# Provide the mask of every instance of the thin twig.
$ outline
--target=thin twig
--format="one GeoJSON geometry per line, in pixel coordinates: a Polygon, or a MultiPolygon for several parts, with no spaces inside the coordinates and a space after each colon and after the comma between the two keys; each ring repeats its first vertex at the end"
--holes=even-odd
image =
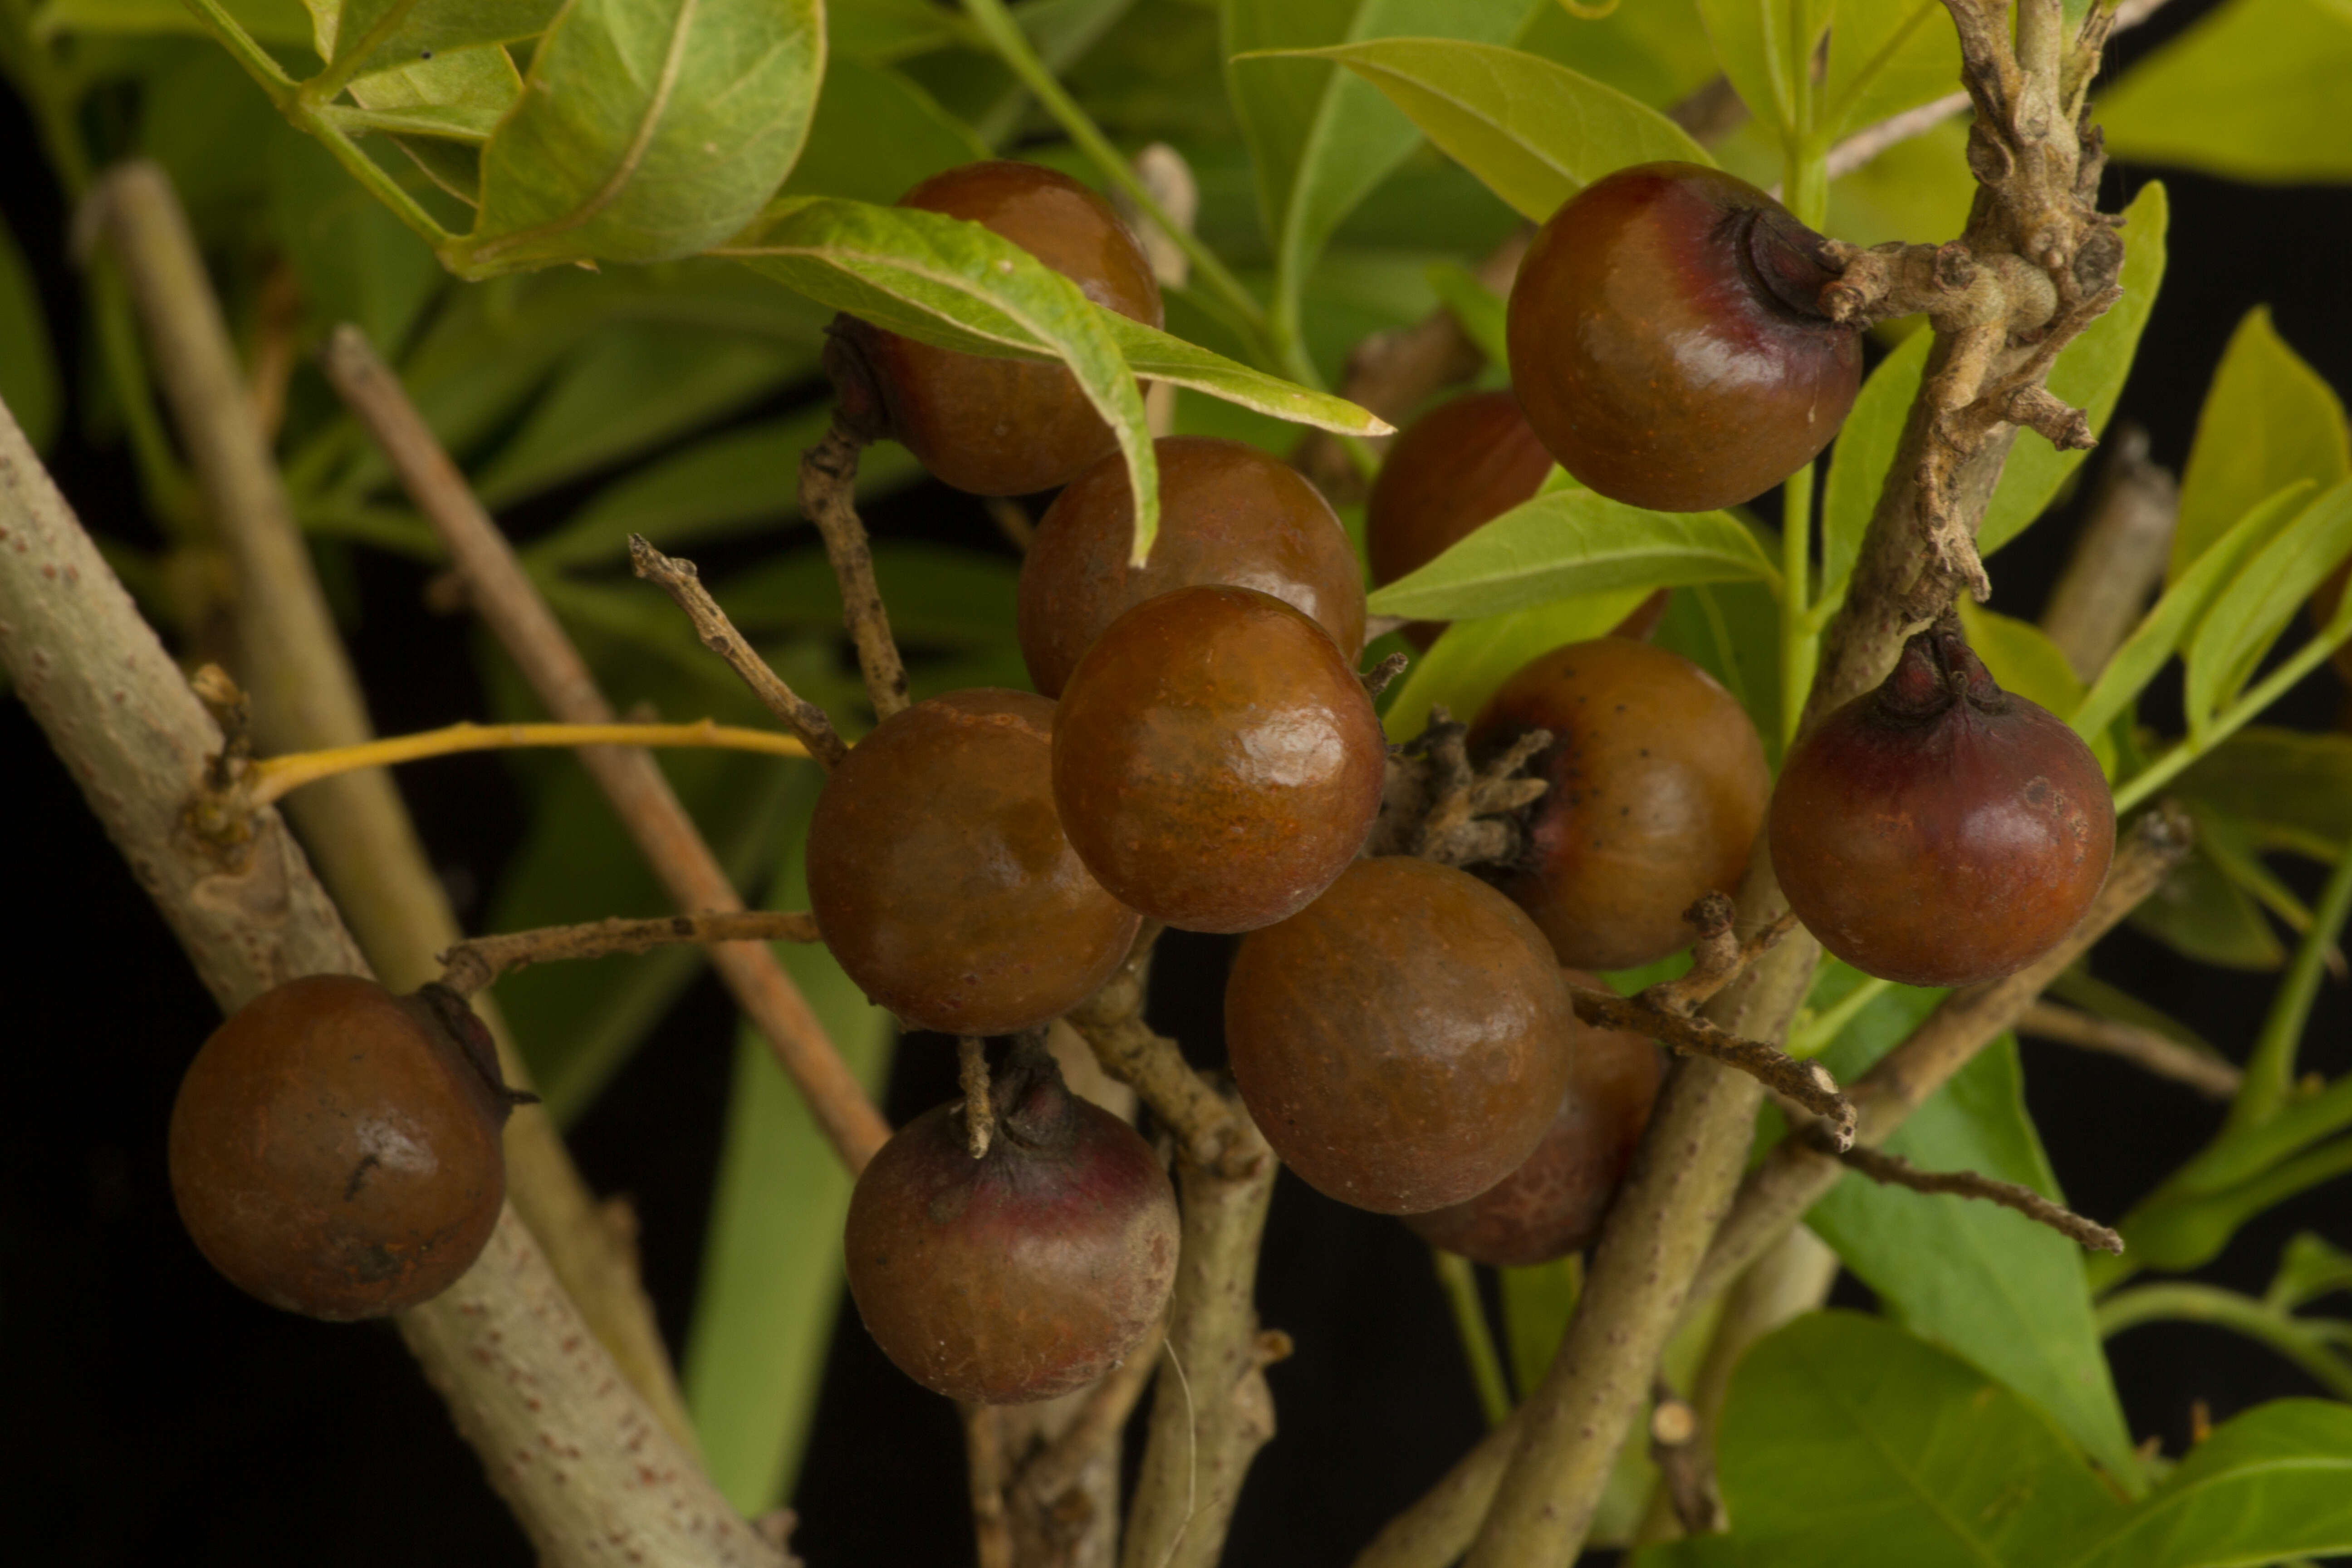
{"type": "Polygon", "coordinates": [[[1407,654],[1399,652],[1389,655],[1370,670],[1361,674],[1360,678],[1369,696],[1375,699],[1380,697],[1411,662],[1407,654]]]}
{"type": "Polygon", "coordinates": [[[2184,1044],[2149,1028],[2037,1000],[2019,1016],[2015,1026],[2019,1033],[2117,1057],[2158,1076],[2183,1083],[2211,1100],[2223,1101],[2233,1100],[2243,1079],[2242,1070],[2224,1058],[2184,1044]]]}
{"type": "Polygon", "coordinates": [[[1067,1012],[1066,1020],[1083,1036],[1108,1074],[1130,1087],[1177,1140],[1184,1158],[1195,1164],[1238,1176],[1253,1158],[1237,1142],[1239,1127],[1228,1105],[1187,1064],[1174,1041],[1154,1032],[1142,1018],[1151,948],[1161,927],[1146,921],[1120,969],[1093,995],[1067,1012]]]}
{"type": "Polygon", "coordinates": [[[959,1072],[968,1152],[975,1161],[986,1156],[995,1133],[995,1118],[983,1037],[959,1037],[959,1072]]]}
{"type": "Polygon", "coordinates": [[[2150,459],[2147,433],[2135,425],[2115,432],[2090,511],[2043,613],[2041,625],[2066,658],[2076,677],[2086,683],[2094,681],[2137,624],[2167,569],[2179,509],[2179,486],[2169,472],[2150,459]]]}
{"type": "Polygon", "coordinates": [[[1646,994],[1629,997],[1571,984],[1570,988],[1580,1019],[1594,1027],[1643,1034],[1680,1053],[1703,1057],[1735,1068],[1814,1115],[1827,1119],[1842,1145],[1852,1141],[1858,1113],[1820,1062],[1792,1058],[1772,1045],[1735,1036],[1705,1020],[1675,1014],[1643,999],[1646,994]]]}
{"type": "Polygon", "coordinates": [[[1682,918],[1696,931],[1692,968],[1680,977],[1651,986],[1641,994],[1658,1009],[1687,1016],[1720,992],[1797,927],[1795,912],[1786,910],[1743,942],[1737,934],[1736,907],[1727,896],[1712,890],[1696,900],[1682,918]]]}
{"type": "Polygon", "coordinates": [[[646,952],[663,946],[740,942],[815,942],[822,940],[813,917],[805,912],[740,910],[728,912],[637,919],[614,919],[469,939],[457,943],[440,956],[444,966],[440,983],[468,999],[504,974],[529,964],[646,952]]]}
{"type": "Polygon", "coordinates": [[[785,757],[804,757],[810,753],[803,741],[770,731],[719,724],[709,719],[677,724],[457,723],[432,731],[315,751],[292,752],[254,761],[240,771],[246,806],[268,805],[304,786],[354,771],[450,755],[494,750],[609,745],[734,750],[785,757]]]}
{"type": "Polygon", "coordinates": [[[974,1524],[977,1568],[1014,1568],[1013,1540],[1006,1514],[1005,1493],[1008,1477],[1002,1415],[994,1406],[968,1405],[961,1407],[967,1449],[969,1492],[974,1524]]]}
{"type": "Polygon", "coordinates": [[[634,574],[660,587],[686,612],[702,643],[726,661],[768,709],[799,737],[810,755],[829,772],[847,754],[847,748],[821,708],[794,692],[739,631],[700,582],[696,564],[666,555],[640,535],[631,534],[628,546],[634,574]]]}
{"type": "Polygon", "coordinates": [[[878,720],[886,720],[909,705],[908,679],[876,579],[869,541],[855,506],[855,485],[862,443],[836,421],[819,443],[803,453],[800,471],[800,499],[803,512],[818,528],[840,587],[845,623],[851,634],[868,694],[878,720]]]}
{"type": "Polygon", "coordinates": [[[1884,1184],[1897,1185],[1924,1194],[1958,1195],[1998,1204],[2053,1229],[2087,1249],[2119,1254],[2124,1251],[2124,1240],[2115,1231],[2092,1221],[2021,1184],[1988,1177],[1975,1172],[1930,1172],[1920,1170],[1900,1156],[1864,1147],[1832,1149],[1810,1128],[1805,1136],[1817,1151],[1832,1154],[1845,1166],[1884,1184]]]}
{"type": "Polygon", "coordinates": [[[1679,1397],[1662,1377],[1654,1384],[1654,1401],[1649,1426],[1650,1455],[1660,1472],[1664,1490],[1685,1535],[1721,1533],[1729,1523],[1716,1479],[1711,1445],[1696,1407],[1679,1397]]]}
{"type": "Polygon", "coordinates": [[[1063,1430],[1023,1466],[1014,1484],[1048,1508],[1078,1483],[1082,1473],[1108,1441],[1123,1431],[1128,1419],[1151,1381],[1165,1338],[1164,1328],[1150,1334],[1128,1359],[1086,1391],[1083,1402],[1063,1430]]]}
{"type": "MultiPolygon", "coordinates": [[[[222,1008],[232,1010],[286,980],[313,973],[367,973],[366,961],[276,811],[256,813],[252,836],[232,859],[182,831],[183,811],[223,740],[172,658],[144,622],[5,410],[0,408],[0,523],[10,547],[0,551],[0,664],[222,1008]]],[[[544,1563],[553,1568],[597,1568],[622,1547],[679,1568],[782,1568],[782,1555],[745,1525],[653,1413],[581,1315],[514,1209],[507,1208],[480,1258],[446,1293],[401,1316],[397,1326],[544,1563]]]]}
{"type": "MultiPolygon", "coordinates": [[[[421,513],[434,524],[467,584],[472,602],[551,711],[568,722],[605,723],[615,717],[590,672],[503,537],[392,374],[355,327],[336,330],[324,358],[329,377],[383,447],[421,513]]],[[[888,1127],[772,952],[762,945],[735,943],[713,949],[712,964],[773,1050],[846,1165],[857,1172],[888,1136],[888,1127]]],[[[648,752],[634,748],[583,748],[580,756],[674,900],[689,911],[741,910],[741,900],[648,752]]]]}

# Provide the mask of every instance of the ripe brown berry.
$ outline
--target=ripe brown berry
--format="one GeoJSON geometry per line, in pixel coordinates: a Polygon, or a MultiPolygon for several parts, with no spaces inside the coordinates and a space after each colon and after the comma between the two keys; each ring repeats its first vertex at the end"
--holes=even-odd
{"type": "MultiPolygon", "coordinates": [[[[1366,553],[1375,585],[1386,585],[1420,568],[1493,519],[1534,497],[1552,466],[1552,458],[1529,426],[1508,389],[1468,394],[1439,405],[1407,426],[1390,447],[1370,491],[1366,511],[1366,553]]],[[[1400,629],[1405,637],[1425,651],[1447,623],[1412,622],[1400,629]]]]}
{"type": "Polygon", "coordinates": [[[1768,829],[1774,869],[1791,908],[1828,952],[1877,977],[1914,985],[1958,986],[2011,973],[2054,945],[2076,924],[2103,883],[2115,843],[2112,798],[2094,754],[2065,723],[2034,703],[1999,688],[1953,621],[1911,637],[1885,684],[1835,710],[1790,751],[1773,796],[1768,829]]]}
{"type": "Polygon", "coordinates": [[[1508,300],[1507,330],[1513,384],[1528,422],[1559,463],[1593,490],[1630,504],[1664,510],[1698,510],[1744,502],[1778,483],[1818,453],[1841,426],[1860,386],[1859,334],[1818,310],[1820,290],[1835,278],[1821,237],[1763,192],[1730,174],[1690,163],[1657,163],[1620,170],[1583,189],[1539,228],[1508,300]]]}
{"type": "Polygon", "coordinates": [[[1315,1188],[1340,1201],[1381,1213],[1417,1214],[1463,1201],[1504,1179],[1533,1152],[1562,1101],[1576,1045],[1572,1004],[1542,933],[1510,902],[1469,874],[1414,858],[1360,859],[1320,898],[1289,919],[1250,934],[1241,944],[1226,984],[1225,1024],[1232,1070],[1245,1103],[1276,1152],[1315,1188]]]}
{"type": "Polygon", "coordinates": [[[1052,1398],[1094,1381],[1136,1350],[1163,1312],[1173,1283],[1180,1228],[1172,1188],[1148,1145],[1123,1121],[1066,1091],[1048,1053],[1024,1041],[992,1088],[997,1127],[984,1156],[970,1155],[961,1101],[935,1108],[896,1132],[860,1174],[852,1195],[845,1235],[848,1285],[864,1323],[887,1356],[917,1382],[948,1397],[997,1405],[1052,1398]]]}
{"type": "Polygon", "coordinates": [[[1139,603],[1181,586],[1206,584],[1237,584],[1274,595],[1315,620],[1351,661],[1361,649],[1365,614],[1361,570],[1339,520],[1322,496],[1296,468],[1243,442],[1173,436],[1157,440],[1161,521],[1150,560],[1140,570],[1128,565],[1135,510],[1125,460],[1115,453],[1097,462],[1061,492],[1041,520],[1022,567],[1019,595],[1018,633],[1028,671],[1040,692],[1058,697],[1081,655],[1114,619],[1139,603]]]}
{"type": "Polygon", "coordinates": [[[1249,931],[1288,916],[1319,895],[1360,851],[1379,809],[1386,746],[1370,702],[1351,665],[1315,623],[1280,600],[1248,588],[1202,585],[1177,589],[1126,612],[1085,653],[1064,691],[1054,735],[1054,796],[1068,839],[1094,875],[1120,902],[1180,929],[1207,931],[1249,931]]]}
{"type": "MultiPolygon", "coordinates": [[[[902,441],[934,477],[957,489],[983,495],[1025,494],[1062,484],[1116,446],[1114,435],[1065,366],[1055,363],[986,357],[931,347],[847,317],[838,322],[826,356],[852,426],[902,441]]],[[[1034,164],[1002,160],[969,163],[932,176],[903,195],[898,204],[980,223],[1069,279],[1095,303],[1158,328],[1164,319],[1158,285],[1141,247],[1105,200],[1066,175],[1034,164]]]]}
{"type": "Polygon", "coordinates": [[[1738,702],[1696,665],[1666,649],[1622,637],[1606,637],[1552,649],[1521,668],[1490,699],[1470,728],[1473,752],[1496,752],[1531,729],[1550,731],[1554,741],[1530,765],[1551,787],[1528,811],[1527,851],[1498,884],[1542,927],[1563,963],[1593,970],[1633,967],[1662,958],[1692,940],[1682,912],[1706,890],[1735,891],[1761,822],[1770,782],[1759,739],[1738,702]]]}
{"type": "Polygon", "coordinates": [[[188,1068],[175,1101],[169,1131],[169,1169],[177,1210],[201,1253],[233,1283],[270,1306],[342,1321],[395,1312],[434,1297],[465,1273],[488,1242],[504,1203],[501,1130],[514,1099],[502,1088],[489,1037],[457,996],[438,987],[398,997],[370,979],[320,973],[282,984],[242,1006],[208,1038],[188,1068]]]}
{"type": "Polygon", "coordinates": [[[834,958],[870,998],[915,1026],[971,1037],[1008,1034],[1045,1023],[1097,989],[1128,952],[1140,919],[1102,889],[1071,847],[1055,816],[1051,787],[1055,704],[1031,693],[977,688],[924,700],[896,714],[854,748],[828,779],[810,824],[807,871],[811,909],[834,958]]]}
{"type": "MultiPolygon", "coordinates": [[[[1406,1219],[1412,1231],[1433,1245],[1484,1265],[1524,1268],[1562,1258],[1591,1245],[1642,1136],[1664,1070],[1664,1054],[1650,1038],[1632,1032],[1600,1029],[1579,1024],[1570,1083],[1557,1115],[1531,1156],[1500,1183],[1466,1201],[1406,1219]]],[[[1570,971],[1567,977],[1576,984],[1601,988],[1595,976],[1570,971]]]]}

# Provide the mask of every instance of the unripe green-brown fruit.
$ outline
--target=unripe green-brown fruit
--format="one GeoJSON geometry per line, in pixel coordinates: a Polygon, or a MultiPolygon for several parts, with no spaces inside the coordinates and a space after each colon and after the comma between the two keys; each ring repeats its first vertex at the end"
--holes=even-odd
{"type": "Polygon", "coordinates": [[[1084,655],[1064,691],[1055,729],[1054,795],[1068,839],[1097,879],[1121,902],[1180,929],[1207,931],[1249,931],[1291,915],[1322,892],[1359,852],[1379,811],[1386,746],[1370,700],[1350,664],[1315,623],[1280,600],[1247,588],[1194,585],[1150,599],[1117,619],[1084,655]]]}
{"type": "Polygon", "coordinates": [[[1366,615],[1360,569],[1339,520],[1322,496],[1296,468],[1244,443],[1207,437],[1170,436],[1157,440],[1161,522],[1149,562],[1142,569],[1129,566],[1135,510],[1125,460],[1116,452],[1098,461],[1065,488],[1043,517],[1024,559],[1020,580],[1018,631],[1027,668],[1039,692],[1058,697],[1083,653],[1110,623],[1139,603],[1184,585],[1222,584],[1255,589],[1281,599],[1316,621],[1351,661],[1361,649],[1366,615]]]}
{"type": "Polygon", "coordinates": [[[1031,693],[977,688],[924,700],[895,715],[853,749],[828,779],[812,818],[807,846],[811,910],[835,959],[869,997],[915,1026],[971,1037],[1008,1034],[1045,1023],[1097,989],[1125,956],[1140,921],[1087,872],[1060,828],[1051,794],[1055,704],[1031,693]]]}
{"type": "Polygon", "coordinates": [[[1167,1307],[1179,1252],[1179,1223],[1172,1188],[1149,1147],[1125,1121],[1066,1091],[1049,1055],[1020,1047],[992,1089],[998,1123],[985,1155],[971,1156],[961,1101],[940,1106],[908,1123],[885,1144],[856,1182],[845,1235],[848,1285],[863,1321],[887,1355],[918,1383],[951,1398],[997,1405],[1046,1399],[1092,1383],[1138,1349],[1167,1307]]]}
{"type": "Polygon", "coordinates": [[[1275,1152],[1318,1191],[1360,1207],[1393,1214],[1417,1214],[1463,1201],[1499,1182],[1529,1157],[1553,1120],[1570,1080],[1577,1038],[1572,1004],[1542,933],[1510,902],[1469,874],[1413,858],[1389,857],[1356,861],[1326,893],[1292,918],[1252,933],[1241,943],[1226,984],[1225,1024],[1231,1068],[1244,1100],[1275,1152]]]}
{"type": "MultiPolygon", "coordinates": [[[[1513,393],[1507,389],[1467,394],[1441,405],[1405,427],[1390,447],[1369,496],[1366,515],[1366,552],[1374,584],[1381,587],[1416,571],[1491,520],[1534,497],[1552,466],[1552,458],[1522,415],[1513,393]]],[[[1425,651],[1447,623],[1424,621],[1406,624],[1401,634],[1425,651]]]]}
{"type": "Polygon", "coordinates": [[[1490,699],[1470,728],[1473,752],[1496,752],[1530,729],[1550,731],[1553,742],[1530,765],[1551,787],[1528,811],[1527,851],[1498,882],[1541,926],[1565,964],[1595,970],[1633,967],[1663,957],[1693,940],[1682,912],[1707,890],[1736,891],[1762,818],[1770,782],[1759,739],[1738,701],[1701,668],[1669,650],[1623,637],[1604,637],[1550,650],[1521,668],[1490,699]]]}
{"type": "Polygon", "coordinates": [[[1594,491],[1633,505],[1665,510],[1701,510],[1750,500],[1811,459],[1838,430],[1861,384],[1858,332],[1820,310],[1819,294],[1835,277],[1821,237],[1763,192],[1727,173],[1670,161],[1622,169],[1584,188],[1541,226],[1520,268],[1508,302],[1507,329],[1513,384],[1529,424],[1559,463],[1594,491]]]}
{"type": "Polygon", "coordinates": [[[500,1132],[515,1098],[503,1088],[490,1038],[459,997],[437,986],[403,997],[359,976],[318,973],[282,984],[242,1006],[207,1039],[183,1079],[169,1126],[169,1167],[175,1205],[200,1252],[234,1284],[273,1307],[340,1321],[397,1312],[437,1295],[472,1266],[499,1221],[505,1186],[500,1132]]]}
{"type": "Polygon", "coordinates": [[[2011,973],[2053,946],[2075,926],[2103,883],[2114,848],[2113,801],[2096,759],[2070,727],[2036,703],[2000,689],[1951,621],[1912,637],[1884,684],[1832,712],[1790,751],[1772,798],[1768,829],[1774,869],[1790,907],[1827,951],[1870,974],[1909,985],[1958,986],[2011,973]]]}
{"type": "MultiPolygon", "coordinates": [[[[1406,1219],[1412,1231],[1433,1245],[1489,1267],[1528,1267],[1565,1257],[1593,1243],[1645,1127],[1664,1068],[1664,1054],[1643,1035],[1579,1025],[1570,1084],[1552,1123],[1528,1160],[1494,1186],[1465,1202],[1406,1219]]],[[[1575,984],[1600,989],[1598,978],[1571,971],[1567,977],[1575,984]]]]}
{"type": "MultiPolygon", "coordinates": [[[[837,323],[826,357],[851,427],[902,441],[932,475],[954,488],[982,495],[1024,494],[1058,486],[1117,446],[1114,435],[1065,365],[988,357],[935,348],[845,316],[837,323]]],[[[1104,199],[1066,175],[1034,164],[1001,160],[965,164],[932,176],[901,196],[899,205],[978,222],[1071,279],[1093,302],[1157,328],[1164,320],[1158,285],[1139,244],[1104,199]]]]}

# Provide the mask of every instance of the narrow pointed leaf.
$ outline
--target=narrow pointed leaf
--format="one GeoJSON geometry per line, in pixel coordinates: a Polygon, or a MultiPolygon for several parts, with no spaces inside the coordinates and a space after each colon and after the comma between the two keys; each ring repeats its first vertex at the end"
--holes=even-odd
{"type": "Polygon", "coordinates": [[[2179,165],[2234,179],[2272,183],[2337,181],[2352,178],[2352,100],[2342,89],[2352,75],[2352,10],[2336,0],[2234,0],[2215,9],[2123,75],[2094,105],[2112,155],[2125,160],[2179,165]]]}
{"type": "Polygon", "coordinates": [[[2305,479],[2324,489],[2352,473],[2352,442],[2342,402],[2322,378],[2274,331],[2267,308],[2256,307],[2235,328],[2206,394],[2183,479],[2168,579],[2177,580],[2251,509],[2289,484],[2305,479]]]}
{"type": "Polygon", "coordinates": [[[1444,705],[1456,719],[1469,720],[1504,681],[1528,661],[1553,647],[1601,637],[1621,622],[1647,595],[1648,589],[1632,587],[1565,599],[1511,613],[1454,623],[1414,666],[1383,715],[1383,726],[1392,742],[1412,739],[1425,727],[1433,705],[1444,705]]]}
{"type": "Polygon", "coordinates": [[[2244,686],[2261,658],[2321,584],[2352,552],[2352,480],[2346,480],[2312,500],[2272,540],[2251,557],[2210,608],[2187,651],[2188,688],[2185,700],[2192,736],[2197,736],[2244,686]]]}

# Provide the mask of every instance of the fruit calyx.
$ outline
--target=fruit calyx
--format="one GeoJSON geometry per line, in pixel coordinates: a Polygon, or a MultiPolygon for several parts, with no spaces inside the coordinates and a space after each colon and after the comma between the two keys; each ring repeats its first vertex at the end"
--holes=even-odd
{"type": "Polygon", "coordinates": [[[1894,668],[1877,691],[1877,709],[1884,717],[1906,723],[1930,723],[1961,702],[1988,716],[2006,712],[2011,701],[1971,648],[1956,616],[1948,615],[1906,641],[1894,668]]]}
{"type": "Polygon", "coordinates": [[[1008,1141],[1024,1153],[1051,1154],[1066,1152],[1075,1146],[1080,1131],[1078,1120],[1073,1113],[1074,1100],[1040,1029],[1016,1036],[1006,1060],[992,1073],[989,1097],[995,1120],[991,1152],[1008,1141]]]}
{"type": "Polygon", "coordinates": [[[439,982],[429,982],[401,1002],[429,1028],[436,1031],[454,1043],[479,1079],[492,1105],[497,1121],[502,1124],[516,1107],[539,1103],[541,1097],[531,1092],[511,1089],[505,1082],[493,1037],[462,994],[439,982]]]}
{"type": "Polygon", "coordinates": [[[1843,274],[1832,262],[1828,239],[1776,205],[1747,210],[1739,218],[1738,254],[1762,295],[1808,323],[1837,324],[1821,304],[1822,291],[1843,274]]]}

